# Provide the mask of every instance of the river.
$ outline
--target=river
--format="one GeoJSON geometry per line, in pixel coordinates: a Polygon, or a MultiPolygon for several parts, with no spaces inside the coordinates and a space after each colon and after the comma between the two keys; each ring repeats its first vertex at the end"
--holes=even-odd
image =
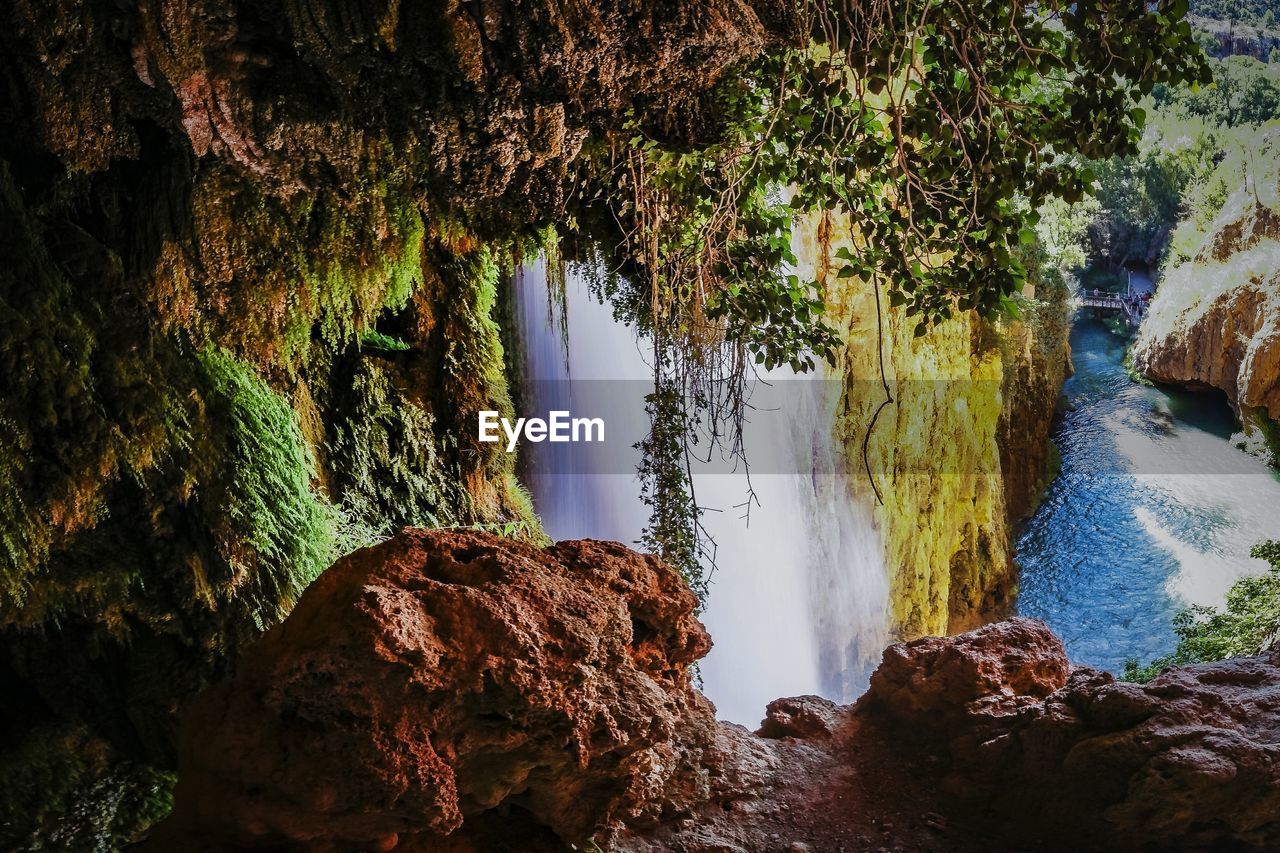
{"type": "Polygon", "coordinates": [[[1188,604],[1221,605],[1233,580],[1265,570],[1265,564],[1247,554],[1255,543],[1280,536],[1280,473],[1231,445],[1234,420],[1224,395],[1151,388],[1133,381],[1123,365],[1127,341],[1081,311],[1071,334],[1075,374],[1064,386],[1065,409],[1053,436],[1062,456],[1061,470],[1017,540],[1017,557],[1021,570],[1018,612],[1045,620],[1064,640],[1072,661],[1119,672],[1128,658],[1145,662],[1173,651],[1178,641],[1172,626],[1174,616],[1188,604]]]}

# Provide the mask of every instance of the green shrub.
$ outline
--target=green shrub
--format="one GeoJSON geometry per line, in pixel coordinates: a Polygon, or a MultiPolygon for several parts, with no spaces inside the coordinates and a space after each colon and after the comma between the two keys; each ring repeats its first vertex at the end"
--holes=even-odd
{"type": "Polygon", "coordinates": [[[82,727],[54,723],[27,730],[0,751],[0,848],[7,850],[58,853],[110,853],[136,841],[145,830],[168,814],[172,807],[174,775],[116,757],[109,746],[82,727]]]}
{"type": "Polygon", "coordinates": [[[331,417],[326,444],[336,500],[340,501],[350,518],[375,527],[435,526],[453,521],[453,512],[466,495],[450,483],[438,450],[434,419],[421,405],[409,399],[394,379],[394,375],[374,358],[355,361],[348,375],[344,370],[340,401],[331,417]]]}
{"type": "Polygon", "coordinates": [[[1126,662],[1123,679],[1146,683],[1168,667],[1258,654],[1265,641],[1280,627],[1280,540],[1263,543],[1253,549],[1252,556],[1266,561],[1271,565],[1266,572],[1258,576],[1242,578],[1233,585],[1222,610],[1201,606],[1187,607],[1175,617],[1174,628],[1179,637],[1177,649],[1169,656],[1159,658],[1144,666],[1134,659],[1126,662]]]}

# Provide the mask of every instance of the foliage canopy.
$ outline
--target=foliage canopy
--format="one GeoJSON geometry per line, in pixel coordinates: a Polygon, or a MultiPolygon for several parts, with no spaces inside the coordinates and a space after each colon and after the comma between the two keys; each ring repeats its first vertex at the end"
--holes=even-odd
{"type": "Polygon", "coordinates": [[[991,313],[1024,279],[1015,248],[1030,240],[1038,206],[1052,197],[1078,202],[1095,179],[1085,160],[1133,152],[1146,114],[1134,101],[1158,84],[1212,79],[1188,24],[1186,0],[1150,5],[1139,0],[1110,4],[971,2],[944,0],[901,4],[814,2],[805,5],[812,42],[768,54],[722,85],[719,108],[724,131],[716,143],[693,150],[674,150],[636,125],[632,134],[601,149],[611,168],[614,212],[625,233],[619,260],[642,271],[624,308],[641,324],[699,344],[720,338],[744,346],[751,360],[766,367],[788,363],[800,371],[813,366],[807,353],[827,354],[836,340],[822,319],[823,294],[816,282],[799,282],[791,273],[791,227],[797,213],[826,209],[846,214],[860,246],[840,275],[884,284],[892,301],[921,319],[921,330],[961,309],[991,313]]]}
{"type": "MultiPolygon", "coordinates": [[[[635,116],[625,134],[596,142],[590,152],[606,186],[591,189],[592,200],[603,199],[622,235],[608,259],[617,273],[605,288],[621,315],[654,338],[656,390],[701,411],[680,419],[709,433],[706,453],[718,444],[741,453],[742,379],[751,367],[807,372],[833,353],[839,338],[825,318],[824,284],[797,276],[792,231],[803,214],[834,211],[850,228],[854,250],[841,254],[836,275],[884,290],[890,302],[917,319],[916,335],[960,311],[994,314],[1027,279],[1019,249],[1036,241],[1037,208],[1050,200],[1081,201],[1095,180],[1089,160],[1135,151],[1146,113],[1134,104],[1158,84],[1211,79],[1186,17],[1187,1],[1094,3],[931,0],[911,3],[811,0],[800,6],[809,40],[766,53],[720,85],[714,142],[677,148],[635,116]]],[[[668,494],[672,507],[654,507],[655,517],[687,519],[683,531],[667,526],[670,556],[690,554],[688,530],[697,526],[696,504],[680,489],[659,488],[650,471],[647,498],[668,494]]]]}

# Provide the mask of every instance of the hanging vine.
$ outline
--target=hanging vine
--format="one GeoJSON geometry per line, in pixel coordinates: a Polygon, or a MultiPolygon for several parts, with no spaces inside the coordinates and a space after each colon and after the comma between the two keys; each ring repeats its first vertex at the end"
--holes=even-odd
{"type": "Polygon", "coordinates": [[[1131,0],[1105,4],[1006,0],[805,0],[800,9],[809,43],[775,49],[721,82],[712,112],[718,131],[710,144],[682,149],[664,143],[662,134],[634,119],[625,134],[597,142],[592,153],[606,185],[593,196],[608,205],[618,238],[607,256],[614,275],[606,289],[621,315],[652,337],[655,347],[654,433],[641,449],[671,457],[664,463],[647,458],[641,472],[655,516],[645,544],[686,564],[703,550],[699,508],[687,493],[662,501],[676,489],[660,468],[680,461],[670,450],[672,422],[685,428],[685,452],[726,453],[743,462],[742,423],[749,406],[747,379],[756,370],[786,365],[802,374],[831,358],[840,340],[826,319],[823,281],[801,279],[791,245],[798,217],[821,210],[846,220],[855,241],[834,263],[836,276],[885,292],[889,305],[916,319],[917,336],[960,311],[995,312],[1026,278],[1016,250],[1034,237],[1037,206],[1051,198],[1079,201],[1093,182],[1085,160],[1132,150],[1145,117],[1134,101],[1158,82],[1208,79],[1206,66],[1185,20],[1186,2],[1131,0]]]}

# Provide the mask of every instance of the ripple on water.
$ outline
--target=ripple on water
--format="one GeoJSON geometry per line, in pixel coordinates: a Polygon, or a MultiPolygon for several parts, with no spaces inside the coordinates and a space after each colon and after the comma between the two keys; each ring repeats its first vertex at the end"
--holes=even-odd
{"type": "Polygon", "coordinates": [[[1220,605],[1232,581],[1266,568],[1247,554],[1256,542],[1280,536],[1280,475],[1231,446],[1232,415],[1220,397],[1150,388],[1133,382],[1123,367],[1124,343],[1100,322],[1080,318],[1071,332],[1075,373],[1064,388],[1067,405],[1053,436],[1063,458],[1061,473],[1050,486],[1039,509],[1020,534],[1017,549],[1021,572],[1018,612],[1043,619],[1063,638],[1072,660],[1119,672],[1126,659],[1148,660],[1171,652],[1177,643],[1171,620],[1188,603],[1220,605]]]}

